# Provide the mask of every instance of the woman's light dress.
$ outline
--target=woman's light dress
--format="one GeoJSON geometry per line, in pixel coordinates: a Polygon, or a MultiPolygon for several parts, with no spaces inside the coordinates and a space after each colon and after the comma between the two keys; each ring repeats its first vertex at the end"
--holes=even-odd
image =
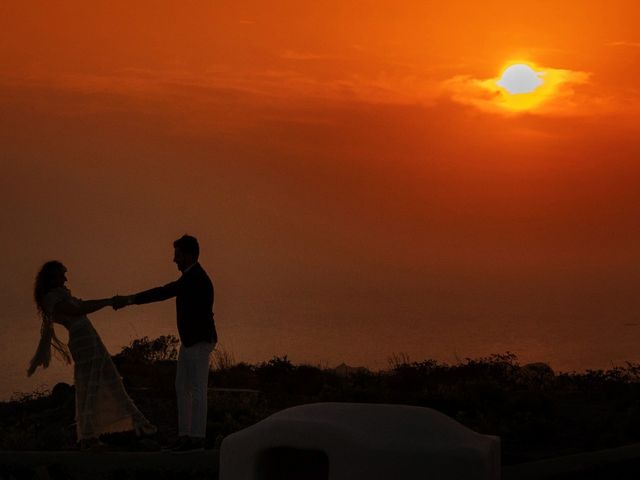
{"type": "Polygon", "coordinates": [[[76,404],[77,440],[96,438],[101,434],[132,430],[150,424],[138,409],[126,392],[119,374],[98,334],[86,315],[72,316],[54,312],[56,304],[62,301],[66,301],[80,305],[83,301],[72,296],[69,290],[62,286],[47,293],[43,301],[44,310],[54,322],[63,325],[69,332],[68,346],[74,362],[74,373],[76,404]]]}

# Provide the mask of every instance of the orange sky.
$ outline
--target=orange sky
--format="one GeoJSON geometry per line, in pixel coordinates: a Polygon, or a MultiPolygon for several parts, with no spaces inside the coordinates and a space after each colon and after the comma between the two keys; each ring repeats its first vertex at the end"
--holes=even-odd
{"type": "MultiPolygon", "coordinates": [[[[38,325],[29,289],[40,263],[54,257],[68,264],[71,291],[84,298],[137,291],[175,278],[170,242],[186,231],[200,237],[204,263],[215,280],[217,292],[216,315],[223,345],[239,359],[256,361],[287,353],[296,361],[363,364],[383,368],[391,352],[406,352],[415,360],[430,357],[447,360],[512,350],[526,360],[548,361],[559,368],[577,369],[638,360],[636,320],[638,311],[640,176],[639,4],[633,1],[548,1],[516,6],[511,2],[367,2],[344,0],[333,2],[3,2],[0,6],[0,133],[1,142],[0,213],[3,251],[8,252],[0,285],[1,325],[19,346],[0,357],[6,367],[20,372],[36,342],[38,325]],[[544,71],[562,71],[564,80],[539,108],[514,114],[497,107],[492,91],[483,89],[513,59],[530,61],[544,71]]],[[[100,312],[91,318],[113,352],[134,337],[176,332],[171,303],[117,312],[100,312]]],[[[9,392],[17,381],[12,376],[2,387],[9,392]]]]}

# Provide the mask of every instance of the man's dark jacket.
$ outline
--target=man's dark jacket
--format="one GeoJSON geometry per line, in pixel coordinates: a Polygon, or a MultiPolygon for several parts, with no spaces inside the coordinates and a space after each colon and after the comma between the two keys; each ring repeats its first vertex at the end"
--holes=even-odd
{"type": "Polygon", "coordinates": [[[134,304],[143,304],[160,301],[176,297],[177,326],[181,342],[186,348],[200,342],[214,343],[218,341],[213,316],[214,291],[212,282],[207,274],[200,264],[196,263],[176,281],[170,283],[164,286],[151,289],[135,294],[134,299],[134,304]]]}

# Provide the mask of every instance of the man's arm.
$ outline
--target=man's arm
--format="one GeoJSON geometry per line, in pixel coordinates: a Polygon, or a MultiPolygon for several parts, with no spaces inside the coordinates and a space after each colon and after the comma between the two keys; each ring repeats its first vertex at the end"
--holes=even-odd
{"type": "Polygon", "coordinates": [[[137,304],[137,305],[167,300],[168,299],[176,296],[178,288],[178,281],[175,281],[163,286],[151,289],[135,294],[122,297],[116,297],[113,305],[114,309],[118,309],[128,305],[137,304]]]}
{"type": "Polygon", "coordinates": [[[137,304],[143,304],[167,300],[168,299],[176,296],[178,288],[178,281],[174,281],[166,285],[148,290],[132,295],[132,303],[137,304]]]}

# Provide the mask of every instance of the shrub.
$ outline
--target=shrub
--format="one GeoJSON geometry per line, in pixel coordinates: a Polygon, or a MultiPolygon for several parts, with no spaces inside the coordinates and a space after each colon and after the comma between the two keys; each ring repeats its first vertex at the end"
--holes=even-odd
{"type": "Polygon", "coordinates": [[[132,341],[130,345],[123,348],[121,352],[113,357],[118,363],[140,363],[149,364],[164,361],[176,361],[178,354],[179,339],[173,335],[164,335],[152,340],[146,337],[132,341]]]}

